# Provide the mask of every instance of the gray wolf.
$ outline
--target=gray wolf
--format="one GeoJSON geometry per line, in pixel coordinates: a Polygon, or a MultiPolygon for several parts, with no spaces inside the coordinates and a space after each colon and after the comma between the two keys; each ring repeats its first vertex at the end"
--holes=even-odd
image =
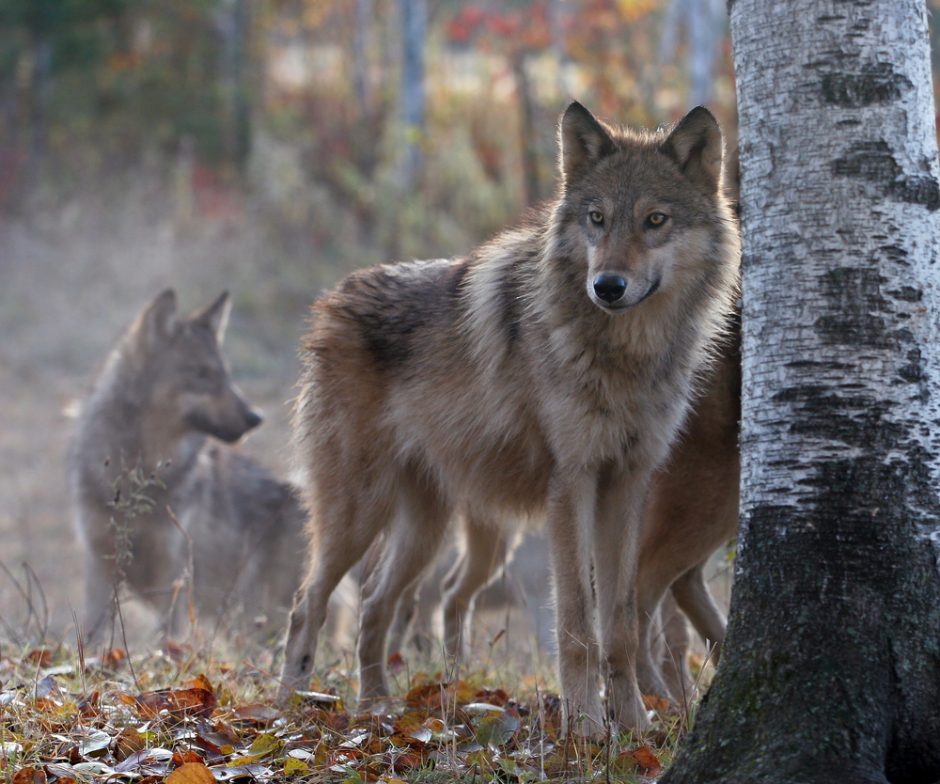
{"type": "MultiPolygon", "coordinates": [[[[637,568],[636,589],[640,644],[637,672],[641,693],[666,697],[680,705],[693,693],[686,658],[689,642],[685,616],[710,647],[711,660],[717,664],[726,623],[704,579],[706,559],[735,535],[738,514],[740,387],[740,326],[735,314],[715,349],[716,359],[703,373],[692,410],[665,462],[654,473],[646,506],[637,568]]],[[[449,570],[435,588],[442,601],[445,647],[452,655],[465,654],[463,642],[471,636],[473,608],[481,590],[492,583],[503,568],[508,569],[511,584],[522,582],[526,601],[534,608],[538,628],[550,625],[543,617],[551,599],[545,595],[545,570],[537,568],[540,560],[544,562],[547,543],[530,537],[521,553],[514,540],[492,531],[482,522],[466,516],[460,523],[457,547],[449,570]]],[[[393,630],[393,642],[404,639],[404,630],[393,630]]]]}
{"type": "Polygon", "coordinates": [[[694,379],[727,314],[736,283],[738,244],[735,226],[721,190],[722,136],[710,112],[695,108],[667,134],[613,129],[573,102],[560,122],[560,185],[555,199],[523,223],[462,258],[384,265],[352,273],[314,305],[312,324],[301,348],[304,364],[294,415],[295,433],[311,516],[308,573],[290,614],[282,675],[282,697],[307,684],[329,594],[381,533],[384,538],[382,565],[365,584],[358,654],[362,698],[388,694],[384,668],[387,632],[403,592],[414,590],[457,514],[467,515],[495,532],[515,530],[522,519],[546,519],[555,596],[560,683],[574,732],[601,734],[608,715],[625,727],[642,727],[648,722],[636,683],[638,636],[635,577],[643,510],[652,473],[663,460],[686,415],[694,379]],[[607,711],[599,694],[604,680],[607,711]]]}
{"type": "Polygon", "coordinates": [[[75,522],[84,552],[86,589],[83,625],[86,640],[99,641],[111,619],[117,586],[125,584],[160,615],[165,633],[179,635],[186,619],[186,585],[191,584],[195,607],[203,618],[241,612],[247,617],[279,607],[287,608],[301,576],[294,552],[303,546],[304,511],[296,489],[271,477],[262,467],[229,446],[261,423],[262,417],[245,400],[233,382],[220,349],[230,307],[227,293],[191,316],[178,316],[176,293],[167,289],[142,311],[112,351],[82,406],[69,457],[69,479],[75,522]]]}

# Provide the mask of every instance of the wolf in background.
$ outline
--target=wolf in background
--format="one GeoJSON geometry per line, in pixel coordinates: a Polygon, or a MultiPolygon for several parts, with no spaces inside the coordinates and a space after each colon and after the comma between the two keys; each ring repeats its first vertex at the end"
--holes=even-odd
{"type": "Polygon", "coordinates": [[[224,293],[206,308],[187,317],[178,316],[175,291],[167,289],[140,313],[108,358],[81,410],[69,457],[69,479],[75,522],[84,552],[86,588],[83,626],[87,641],[99,641],[111,621],[117,586],[124,583],[161,616],[165,633],[176,635],[184,631],[188,575],[195,605],[203,619],[241,612],[247,617],[288,606],[301,577],[295,551],[303,547],[304,510],[293,486],[275,479],[262,467],[229,446],[263,421],[235,387],[220,350],[231,303],[224,293]]]}
{"type": "Polygon", "coordinates": [[[612,129],[574,102],[560,121],[561,183],[557,198],[520,228],[504,233],[464,258],[381,266],[353,273],[315,304],[313,323],[303,345],[304,368],[295,411],[295,431],[311,509],[308,575],[290,614],[281,692],[307,685],[329,594],[381,532],[385,539],[382,565],[365,586],[359,654],[361,695],[366,698],[388,693],[384,665],[387,632],[402,593],[416,586],[457,512],[498,530],[510,530],[524,519],[546,518],[556,603],[560,682],[568,715],[576,732],[601,734],[609,715],[625,727],[642,728],[647,720],[636,682],[638,631],[635,582],[642,514],[652,473],[665,457],[687,412],[693,381],[729,310],[736,283],[738,244],[736,230],[721,189],[722,136],[710,112],[695,108],[668,133],[651,134],[612,129]],[[599,698],[602,679],[606,686],[607,711],[599,698]]]}

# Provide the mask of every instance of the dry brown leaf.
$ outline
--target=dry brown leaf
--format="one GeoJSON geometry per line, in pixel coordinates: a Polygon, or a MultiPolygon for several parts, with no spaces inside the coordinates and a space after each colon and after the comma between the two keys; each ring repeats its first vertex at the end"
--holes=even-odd
{"type": "Polygon", "coordinates": [[[80,715],[84,718],[90,718],[99,715],[99,710],[100,694],[98,690],[93,690],[91,693],[79,700],[77,705],[80,715]]]}
{"type": "Polygon", "coordinates": [[[501,688],[495,689],[481,689],[476,692],[474,696],[474,702],[481,702],[503,707],[509,702],[509,696],[506,691],[501,688]]]}
{"type": "Polygon", "coordinates": [[[149,718],[154,717],[164,710],[173,716],[206,717],[211,715],[216,705],[217,700],[209,682],[200,676],[191,682],[199,683],[200,679],[211,687],[195,686],[190,688],[174,689],[166,689],[142,693],[136,696],[134,700],[142,716],[149,718]]]}
{"type": "Polygon", "coordinates": [[[642,699],[645,707],[648,710],[653,710],[663,714],[668,713],[670,709],[670,707],[668,699],[655,695],[643,695],[642,699]]]}
{"type": "Polygon", "coordinates": [[[31,650],[23,656],[23,661],[31,663],[40,667],[48,667],[52,664],[53,656],[52,651],[46,648],[37,648],[31,650]]]}
{"type": "Polygon", "coordinates": [[[171,761],[172,765],[176,767],[180,767],[186,764],[192,763],[199,764],[204,764],[205,761],[201,755],[192,750],[184,750],[174,752],[171,761]]]}
{"type": "Polygon", "coordinates": [[[261,703],[250,703],[236,708],[234,712],[237,719],[242,722],[251,723],[261,725],[266,725],[278,719],[281,715],[279,711],[270,705],[266,705],[261,703]]]}
{"type": "Polygon", "coordinates": [[[46,784],[47,779],[45,773],[42,768],[30,767],[24,767],[15,772],[12,779],[12,784],[46,784]]]}
{"type": "Polygon", "coordinates": [[[389,672],[398,674],[397,673],[403,670],[405,666],[405,662],[400,652],[396,651],[389,656],[387,660],[387,668],[389,672]]]}
{"type": "Polygon", "coordinates": [[[120,763],[136,752],[140,751],[146,747],[147,742],[145,737],[132,725],[121,730],[114,739],[113,752],[115,759],[120,763]]]}
{"type": "Polygon", "coordinates": [[[215,784],[216,780],[211,770],[202,763],[191,762],[187,762],[171,772],[166,779],[166,784],[215,784]]]}
{"type": "Polygon", "coordinates": [[[658,758],[652,749],[648,746],[644,745],[637,748],[630,754],[638,764],[638,769],[640,773],[649,776],[658,776],[662,771],[662,766],[658,758]]]}
{"type": "Polygon", "coordinates": [[[163,645],[163,651],[166,656],[176,663],[181,663],[192,655],[192,646],[177,643],[171,640],[166,640],[163,645]]]}
{"type": "Polygon", "coordinates": [[[100,666],[107,669],[116,670],[127,661],[127,651],[121,648],[111,648],[103,653],[100,658],[100,666]]]}

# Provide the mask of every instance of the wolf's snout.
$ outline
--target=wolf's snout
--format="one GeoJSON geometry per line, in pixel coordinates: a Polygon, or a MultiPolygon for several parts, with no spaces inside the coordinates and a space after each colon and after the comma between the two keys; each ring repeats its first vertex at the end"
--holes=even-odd
{"type": "Polygon", "coordinates": [[[246,413],[245,418],[246,432],[255,428],[263,422],[263,417],[257,410],[250,410],[246,413]]]}
{"type": "Polygon", "coordinates": [[[593,285],[594,291],[598,298],[607,303],[613,303],[622,298],[626,292],[627,288],[627,282],[622,276],[608,273],[601,273],[594,278],[593,285]]]}

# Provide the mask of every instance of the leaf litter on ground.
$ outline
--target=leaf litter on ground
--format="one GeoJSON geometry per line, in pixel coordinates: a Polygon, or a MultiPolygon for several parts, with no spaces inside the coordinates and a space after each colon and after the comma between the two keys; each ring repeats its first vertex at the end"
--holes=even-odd
{"type": "Polygon", "coordinates": [[[335,679],[323,678],[315,691],[297,692],[287,707],[272,701],[277,678],[251,665],[239,667],[191,652],[182,656],[179,649],[131,658],[120,648],[85,662],[85,671],[62,650],[35,649],[16,658],[0,657],[0,781],[12,784],[88,784],[98,782],[145,784],[208,784],[212,782],[341,782],[347,784],[451,781],[521,783],[550,780],[624,782],[652,782],[670,760],[682,722],[657,702],[651,731],[638,738],[615,734],[600,743],[563,736],[559,697],[541,692],[516,694],[470,670],[458,679],[418,671],[410,676],[403,694],[357,710],[348,709],[335,679]]]}

